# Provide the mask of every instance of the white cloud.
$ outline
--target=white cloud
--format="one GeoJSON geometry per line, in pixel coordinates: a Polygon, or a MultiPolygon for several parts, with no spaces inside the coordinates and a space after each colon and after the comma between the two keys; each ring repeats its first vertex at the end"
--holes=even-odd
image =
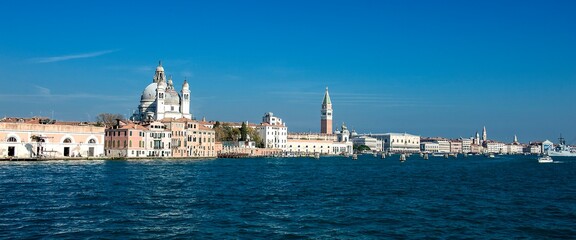
{"type": "Polygon", "coordinates": [[[70,55],[57,56],[49,57],[44,57],[34,58],[30,60],[37,63],[46,63],[63,61],[75,59],[88,58],[96,57],[118,51],[119,50],[104,50],[106,51],[102,51],[87,53],[78,54],[70,55]]]}
{"type": "Polygon", "coordinates": [[[38,92],[41,95],[51,95],[51,90],[47,88],[40,86],[36,85],[32,85],[38,92]]]}

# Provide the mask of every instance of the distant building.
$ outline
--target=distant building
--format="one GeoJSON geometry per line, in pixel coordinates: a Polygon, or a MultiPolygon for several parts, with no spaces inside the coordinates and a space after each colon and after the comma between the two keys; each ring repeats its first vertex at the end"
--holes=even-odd
{"type": "Polygon", "coordinates": [[[84,122],[59,122],[45,118],[33,117],[35,118],[4,118],[0,120],[0,158],[56,158],[79,157],[95,157],[104,155],[104,127],[100,127],[84,122]]]}
{"type": "Polygon", "coordinates": [[[311,154],[318,153],[324,155],[347,155],[353,153],[353,143],[350,139],[350,133],[345,125],[343,124],[340,130],[335,132],[333,135],[313,133],[290,133],[288,136],[288,141],[286,153],[290,155],[311,154]]]}
{"type": "Polygon", "coordinates": [[[524,153],[533,154],[541,154],[542,147],[542,143],[538,142],[532,142],[527,145],[526,145],[524,149],[524,153]]]}
{"type": "Polygon", "coordinates": [[[171,78],[167,80],[164,70],[160,62],[159,64],[152,81],[144,90],[142,93],[140,103],[137,111],[132,115],[131,120],[136,121],[152,121],[161,120],[165,118],[175,118],[173,119],[186,118],[190,119],[193,117],[190,113],[190,94],[189,85],[185,79],[180,93],[176,92],[171,78]]]}
{"type": "Polygon", "coordinates": [[[216,139],[215,136],[215,130],[206,126],[200,122],[186,118],[174,119],[165,119],[160,121],[166,125],[167,129],[171,131],[172,140],[171,148],[174,157],[212,158],[217,156],[217,152],[215,148],[216,139]]]}
{"type": "Polygon", "coordinates": [[[389,152],[398,152],[415,153],[420,151],[420,136],[404,133],[388,133],[384,134],[369,134],[369,136],[382,140],[383,144],[383,150],[389,152]]]}
{"type": "Polygon", "coordinates": [[[508,152],[507,151],[506,144],[497,141],[487,140],[489,141],[484,141],[483,148],[484,146],[484,151],[487,153],[500,153],[504,154],[508,152]]]}
{"type": "Polygon", "coordinates": [[[436,137],[434,138],[422,138],[421,137],[420,142],[433,142],[438,143],[438,152],[441,153],[447,153],[451,152],[450,140],[449,142],[449,140],[445,138],[436,137]]]}
{"type": "Polygon", "coordinates": [[[120,121],[114,126],[106,130],[106,155],[110,157],[143,158],[149,157],[184,158],[212,158],[217,156],[217,151],[215,148],[215,131],[204,126],[196,121],[185,118],[175,119],[170,119],[166,118],[161,121],[156,121],[144,123],[136,123],[128,121],[120,121]]]}
{"type": "Polygon", "coordinates": [[[145,125],[141,125],[130,122],[117,121],[117,124],[106,130],[105,141],[106,156],[110,157],[127,158],[161,157],[172,157],[171,144],[171,132],[167,130],[164,124],[157,121],[151,122],[145,125]]]}
{"type": "Polygon", "coordinates": [[[354,146],[359,146],[364,145],[368,147],[373,151],[380,152],[382,151],[382,141],[372,137],[366,136],[356,136],[358,137],[353,137],[352,139],[354,146]]]}
{"type": "Polygon", "coordinates": [[[260,136],[263,141],[265,148],[270,148],[286,150],[287,149],[287,145],[288,131],[286,126],[282,119],[274,116],[272,112],[267,112],[263,117],[262,122],[256,129],[260,136]]]}
{"type": "Polygon", "coordinates": [[[463,151],[462,147],[463,145],[461,140],[450,140],[450,152],[453,153],[463,153],[463,151]]]}
{"type": "Polygon", "coordinates": [[[474,141],[473,138],[461,138],[462,146],[462,153],[464,153],[466,154],[471,152],[471,145],[472,145],[474,141]]]}
{"type": "Polygon", "coordinates": [[[321,110],[321,129],[320,133],[325,134],[332,134],[332,122],[333,114],[332,103],[329,95],[328,88],[326,88],[325,94],[323,100],[321,110]]]}
{"type": "Polygon", "coordinates": [[[425,142],[421,142],[420,144],[420,148],[421,152],[428,153],[438,153],[439,151],[440,145],[437,143],[439,142],[431,141],[427,141],[425,142]]]}

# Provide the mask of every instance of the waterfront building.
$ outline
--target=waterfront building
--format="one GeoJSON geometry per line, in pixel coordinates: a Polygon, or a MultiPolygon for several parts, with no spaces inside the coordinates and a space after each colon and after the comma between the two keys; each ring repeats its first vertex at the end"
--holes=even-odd
{"type": "Polygon", "coordinates": [[[346,155],[353,154],[353,143],[350,139],[350,133],[345,125],[343,124],[340,130],[331,135],[327,134],[309,133],[292,133],[288,134],[288,140],[286,154],[291,155],[313,154],[317,153],[323,155],[346,155]]]}
{"type": "Polygon", "coordinates": [[[507,145],[509,155],[510,154],[521,154],[525,151],[523,151],[524,147],[518,140],[516,135],[514,135],[514,139],[512,143],[507,145]]]}
{"type": "Polygon", "coordinates": [[[507,151],[506,144],[496,141],[489,140],[484,142],[483,146],[486,153],[507,153],[507,151]]]}
{"type": "Polygon", "coordinates": [[[461,138],[462,146],[462,153],[470,153],[471,151],[471,146],[473,143],[473,138],[461,138]]]}
{"type": "Polygon", "coordinates": [[[140,125],[129,121],[122,121],[118,120],[116,124],[105,131],[105,142],[106,156],[116,158],[134,158],[157,157],[172,157],[171,144],[171,133],[164,124],[158,121],[150,122],[144,125],[140,125]]]}
{"type": "Polygon", "coordinates": [[[470,147],[470,151],[469,153],[475,154],[479,154],[483,152],[483,149],[481,145],[473,144],[470,147]]]}
{"type": "Polygon", "coordinates": [[[420,136],[410,134],[406,133],[386,133],[384,134],[369,134],[368,136],[374,137],[381,140],[383,143],[383,151],[401,153],[401,152],[412,153],[416,153],[420,151],[420,136]]]}
{"type": "Polygon", "coordinates": [[[274,116],[272,112],[269,112],[264,115],[262,119],[262,123],[256,127],[256,129],[260,136],[264,144],[264,148],[270,148],[286,150],[287,148],[288,131],[286,126],[282,119],[274,116]]]}
{"type": "Polygon", "coordinates": [[[208,158],[212,158],[217,156],[215,132],[212,128],[206,126],[200,122],[186,118],[174,119],[165,119],[161,120],[171,132],[172,139],[171,140],[171,147],[174,157],[208,158]]]}
{"type": "MultiPolygon", "coordinates": [[[[373,151],[380,152],[382,151],[382,141],[372,137],[366,136],[357,136],[352,138],[353,144],[355,146],[359,146],[364,145],[368,147],[373,151]]],[[[354,136],[354,132],[353,132],[351,136],[354,136]]]]}
{"type": "Polygon", "coordinates": [[[553,151],[554,149],[554,145],[551,141],[547,140],[546,139],[543,143],[542,141],[541,148],[541,153],[547,153],[549,151],[553,151]]]}
{"type": "Polygon", "coordinates": [[[321,108],[321,129],[320,133],[325,134],[332,134],[332,122],[333,114],[332,103],[329,95],[328,88],[327,86],[326,89],[321,108]]]}
{"type": "Polygon", "coordinates": [[[140,103],[136,112],[132,115],[131,120],[140,122],[161,120],[165,118],[175,118],[173,119],[185,118],[192,119],[192,115],[190,113],[190,92],[189,85],[185,79],[180,93],[175,90],[171,76],[167,81],[166,75],[160,62],[156,69],[152,82],[146,87],[142,93],[140,103]]]}
{"type": "Polygon", "coordinates": [[[515,143],[511,144],[509,144],[506,146],[509,154],[522,154],[523,152],[523,148],[524,148],[521,144],[515,143]]]}
{"type": "Polygon", "coordinates": [[[90,123],[84,122],[60,122],[46,118],[35,117],[31,118],[4,118],[0,119],[0,158],[50,158],[83,157],[96,157],[104,154],[104,127],[100,127],[90,123]]]}
{"type": "Polygon", "coordinates": [[[118,121],[117,124],[106,130],[106,156],[110,157],[135,158],[161,157],[188,158],[212,158],[217,156],[217,150],[215,146],[215,131],[200,124],[196,121],[187,118],[173,119],[164,118],[163,120],[143,123],[137,123],[129,121],[118,121]]]}
{"type": "Polygon", "coordinates": [[[445,138],[436,137],[434,138],[421,138],[420,142],[434,142],[438,143],[438,152],[441,153],[449,153],[451,150],[450,142],[449,140],[445,138]]]}
{"type": "Polygon", "coordinates": [[[421,152],[428,153],[438,153],[439,151],[440,146],[438,142],[431,141],[427,141],[425,142],[421,142],[420,144],[420,148],[421,152]]]}
{"type": "Polygon", "coordinates": [[[462,145],[463,147],[463,145],[461,140],[457,140],[453,139],[455,140],[450,140],[450,152],[453,153],[463,153],[462,145]]]}
{"type": "Polygon", "coordinates": [[[541,149],[542,149],[541,145],[543,145],[539,142],[530,142],[524,149],[524,153],[533,154],[541,154],[541,149]]]}

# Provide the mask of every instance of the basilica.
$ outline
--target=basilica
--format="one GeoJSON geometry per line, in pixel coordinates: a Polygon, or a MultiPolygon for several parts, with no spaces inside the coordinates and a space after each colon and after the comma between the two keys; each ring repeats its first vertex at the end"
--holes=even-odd
{"type": "Polygon", "coordinates": [[[146,87],[142,93],[140,103],[137,111],[135,111],[131,118],[132,121],[141,121],[139,122],[161,120],[166,118],[175,119],[183,118],[192,119],[192,116],[190,112],[190,94],[189,85],[185,79],[179,94],[175,89],[171,77],[167,80],[161,61],[156,69],[152,82],[146,87]]]}

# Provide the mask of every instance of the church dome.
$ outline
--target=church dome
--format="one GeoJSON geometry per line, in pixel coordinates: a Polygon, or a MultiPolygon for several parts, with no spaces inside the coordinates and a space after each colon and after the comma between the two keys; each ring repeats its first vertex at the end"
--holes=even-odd
{"type": "Polygon", "coordinates": [[[157,66],[156,71],[157,72],[164,72],[164,68],[162,67],[161,63],[157,66]]]}
{"type": "Polygon", "coordinates": [[[151,102],[155,101],[156,97],[156,95],[157,83],[151,83],[146,87],[142,93],[141,97],[141,101],[151,101],[151,102]]]}
{"type": "Polygon", "coordinates": [[[180,103],[180,97],[178,93],[176,91],[172,90],[167,90],[165,96],[165,104],[168,105],[179,105],[180,103]]]}

